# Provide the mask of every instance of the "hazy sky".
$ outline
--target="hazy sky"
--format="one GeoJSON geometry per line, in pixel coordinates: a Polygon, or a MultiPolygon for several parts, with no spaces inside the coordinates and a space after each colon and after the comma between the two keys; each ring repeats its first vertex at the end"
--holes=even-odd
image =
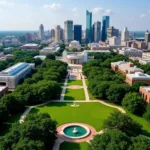
{"type": "Polygon", "coordinates": [[[130,29],[129,30],[135,31],[139,30],[140,31],[144,31],[148,29],[150,30],[150,0],[54,0],[0,0],[0,31],[5,30],[38,30],[40,24],[42,23],[46,30],[54,28],[58,24],[64,27],[64,21],[70,19],[74,21],[74,24],[82,24],[85,30],[85,25],[86,19],[85,17],[86,9],[93,12],[93,21],[101,21],[103,15],[110,15],[111,19],[110,24],[121,30],[126,26],[130,29]]]}

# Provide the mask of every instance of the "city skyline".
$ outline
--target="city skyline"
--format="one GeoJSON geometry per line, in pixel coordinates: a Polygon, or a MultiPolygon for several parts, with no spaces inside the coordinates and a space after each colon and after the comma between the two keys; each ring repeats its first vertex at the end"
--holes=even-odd
{"type": "Polygon", "coordinates": [[[126,26],[127,26],[129,30],[136,31],[145,31],[148,29],[150,30],[149,24],[150,20],[150,12],[148,7],[150,3],[148,0],[141,1],[137,0],[133,7],[131,7],[134,3],[129,0],[123,2],[119,0],[114,0],[113,3],[108,0],[103,1],[99,2],[95,0],[91,1],[87,0],[85,6],[85,3],[81,1],[75,1],[68,4],[69,0],[56,1],[48,0],[30,0],[32,1],[26,0],[22,0],[20,3],[19,0],[0,0],[0,11],[2,15],[0,19],[1,25],[0,31],[26,31],[37,30],[39,24],[43,24],[46,30],[54,28],[57,24],[64,28],[64,21],[69,20],[73,20],[74,24],[82,24],[84,31],[86,27],[86,10],[92,11],[93,15],[93,22],[98,21],[102,22],[102,16],[109,15],[111,19],[110,20],[110,24],[121,30],[126,26]]]}

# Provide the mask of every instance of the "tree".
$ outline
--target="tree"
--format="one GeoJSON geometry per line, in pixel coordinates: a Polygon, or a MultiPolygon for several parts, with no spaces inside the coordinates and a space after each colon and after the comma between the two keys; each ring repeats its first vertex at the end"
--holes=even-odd
{"type": "Polygon", "coordinates": [[[109,130],[100,135],[96,135],[92,141],[90,143],[90,148],[88,149],[93,150],[127,150],[128,146],[129,148],[130,142],[130,138],[124,133],[120,131],[116,130],[109,130]]]}
{"type": "Polygon", "coordinates": [[[143,116],[150,124],[150,104],[148,105],[147,106],[146,111],[144,115],[143,116]]]}
{"type": "Polygon", "coordinates": [[[18,94],[12,93],[7,95],[6,95],[2,97],[1,102],[5,107],[6,105],[6,107],[10,114],[15,114],[19,112],[22,112],[25,108],[25,100],[23,96],[18,94]]]}
{"type": "Polygon", "coordinates": [[[6,106],[3,105],[5,104],[0,103],[0,124],[1,124],[7,120],[8,116],[8,111],[6,106]]]}
{"type": "Polygon", "coordinates": [[[144,111],[145,113],[146,107],[146,103],[143,99],[143,98],[138,95],[137,93],[133,92],[133,93],[131,92],[129,93],[127,93],[124,98],[122,104],[127,110],[136,115],[140,115],[139,116],[143,115],[144,111]]]}
{"type": "Polygon", "coordinates": [[[136,136],[138,137],[133,137],[132,140],[132,144],[129,148],[129,150],[150,150],[150,140],[146,138],[141,136],[136,136]]]}
{"type": "Polygon", "coordinates": [[[0,148],[1,150],[5,150],[7,149],[12,150],[33,149],[41,150],[52,149],[54,143],[56,139],[56,126],[57,124],[55,120],[54,122],[48,114],[30,114],[25,118],[25,122],[22,124],[17,123],[16,125],[15,123],[10,131],[10,132],[0,139],[0,148]]]}
{"type": "Polygon", "coordinates": [[[111,114],[108,118],[108,119],[104,121],[104,128],[115,129],[119,130],[126,133],[129,136],[136,136],[142,133],[142,126],[133,120],[127,115],[125,114],[120,113],[122,112],[113,112],[115,113],[111,113],[111,114]]]}
{"type": "Polygon", "coordinates": [[[135,92],[139,92],[140,85],[141,86],[149,86],[144,82],[137,82],[139,83],[134,83],[132,87],[132,90],[135,92]]]}
{"type": "Polygon", "coordinates": [[[55,60],[55,55],[51,54],[48,54],[46,58],[48,59],[55,60]]]}
{"type": "Polygon", "coordinates": [[[109,88],[106,93],[108,99],[116,103],[121,103],[123,98],[124,98],[125,94],[129,92],[130,91],[130,87],[128,85],[124,84],[112,84],[109,88]]]}

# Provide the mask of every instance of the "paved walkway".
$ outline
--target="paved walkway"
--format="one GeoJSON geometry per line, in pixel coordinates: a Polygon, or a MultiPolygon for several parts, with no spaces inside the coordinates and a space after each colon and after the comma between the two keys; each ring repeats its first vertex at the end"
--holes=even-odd
{"type": "Polygon", "coordinates": [[[63,141],[65,140],[57,139],[55,142],[55,143],[52,150],[59,150],[61,143],[65,142],[63,141]]]}
{"type": "Polygon", "coordinates": [[[65,80],[65,81],[62,92],[60,99],[60,101],[64,101],[65,93],[67,88],[68,78],[68,74],[65,80]]]}
{"type": "Polygon", "coordinates": [[[83,84],[84,90],[86,101],[90,101],[88,92],[85,80],[84,76],[81,74],[83,84]]]}

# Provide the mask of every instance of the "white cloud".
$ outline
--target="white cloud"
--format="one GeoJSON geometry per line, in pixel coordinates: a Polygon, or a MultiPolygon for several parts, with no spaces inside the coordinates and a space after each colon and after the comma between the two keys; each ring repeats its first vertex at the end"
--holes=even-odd
{"type": "Polygon", "coordinates": [[[111,11],[113,10],[108,9],[106,10],[105,11],[106,16],[107,15],[110,15],[115,14],[111,11]]]}
{"type": "Polygon", "coordinates": [[[14,6],[14,3],[9,1],[4,0],[0,0],[0,7],[1,9],[5,8],[9,8],[14,6]]]}
{"type": "Polygon", "coordinates": [[[142,14],[141,13],[140,18],[144,18],[148,15],[146,14],[142,14]]]}
{"type": "Polygon", "coordinates": [[[93,8],[92,10],[93,14],[97,14],[105,12],[104,11],[104,9],[102,8],[96,7],[98,8],[93,8]]]}
{"type": "Polygon", "coordinates": [[[75,7],[71,10],[76,13],[78,9],[75,7]]]}
{"type": "Polygon", "coordinates": [[[57,3],[53,3],[51,4],[47,4],[43,5],[43,8],[56,10],[56,9],[60,9],[61,8],[61,4],[57,3]]]}
{"type": "Polygon", "coordinates": [[[111,11],[113,10],[107,9],[105,11],[105,9],[98,7],[92,9],[93,14],[97,15],[98,14],[110,15],[115,14],[111,11]]]}

